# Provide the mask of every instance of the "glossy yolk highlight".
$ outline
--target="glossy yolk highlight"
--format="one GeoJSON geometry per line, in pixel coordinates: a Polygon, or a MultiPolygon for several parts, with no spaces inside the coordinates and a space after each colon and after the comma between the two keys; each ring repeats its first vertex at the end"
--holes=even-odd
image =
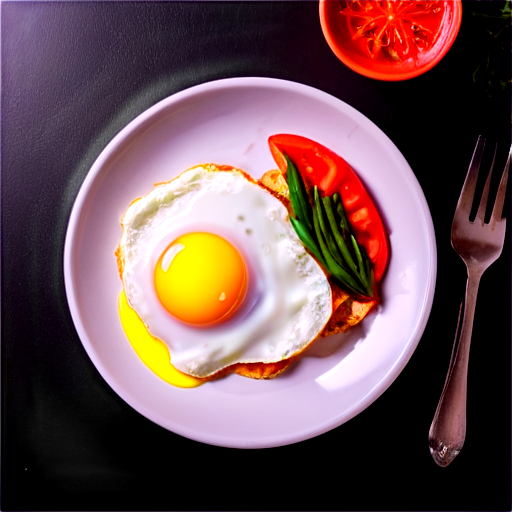
{"type": "Polygon", "coordinates": [[[186,388],[191,388],[201,385],[203,381],[182,373],[172,366],[170,359],[170,355],[167,346],[159,339],[154,337],[149,333],[144,324],[137,314],[131,307],[128,302],[123,290],[118,298],[118,306],[122,327],[130,343],[140,358],[154,373],[167,382],[175,386],[186,388]]]}
{"type": "Polygon", "coordinates": [[[197,232],[181,236],[168,246],[157,262],[154,273],[154,285],[159,300],[169,313],[181,321],[198,327],[211,325],[228,319],[237,309],[245,297],[247,286],[247,273],[245,263],[237,250],[222,237],[211,233],[197,232]]]}

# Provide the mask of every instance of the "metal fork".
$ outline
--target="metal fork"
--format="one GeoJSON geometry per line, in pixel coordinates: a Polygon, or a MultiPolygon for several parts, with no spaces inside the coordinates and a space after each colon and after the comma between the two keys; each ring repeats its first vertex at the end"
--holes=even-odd
{"type": "Polygon", "coordinates": [[[494,159],[484,186],[476,216],[473,222],[469,220],[486,139],[479,136],[455,212],[451,232],[451,242],[454,249],[465,262],[467,269],[467,279],[462,326],[460,322],[462,304],[460,310],[454,345],[445,384],[430,428],[428,442],[431,454],[437,464],[442,467],[448,466],[460,452],[464,443],[466,434],[466,408],[468,361],[472,329],[477,295],[480,279],[484,271],[500,256],[504,244],[506,221],[502,216],[512,149],[509,154],[499,185],[490,221],[485,224],[485,215],[494,159]]]}

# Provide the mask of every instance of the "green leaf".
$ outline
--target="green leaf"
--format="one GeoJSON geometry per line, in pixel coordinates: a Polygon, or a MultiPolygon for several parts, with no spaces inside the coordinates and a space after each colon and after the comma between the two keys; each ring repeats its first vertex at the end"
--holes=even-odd
{"type": "Polygon", "coordinates": [[[349,273],[338,264],[331,255],[324,239],[320,224],[318,208],[313,210],[314,214],[313,219],[317,240],[318,239],[321,251],[326,263],[326,270],[339,281],[339,282],[347,291],[351,291],[361,295],[365,295],[365,291],[359,286],[349,273]]]}
{"type": "Polygon", "coordinates": [[[316,214],[318,216],[319,226],[321,230],[328,249],[330,253],[333,258],[340,266],[344,265],[342,256],[339,251],[334,239],[330,231],[328,226],[325,222],[324,214],[322,206],[322,202],[319,195],[318,188],[315,186],[313,190],[314,202],[314,215],[316,214]]]}
{"type": "Polygon", "coordinates": [[[364,282],[366,285],[366,269],[363,261],[363,257],[357,241],[353,235],[351,233],[351,240],[353,249],[356,256],[357,263],[357,267],[359,270],[359,274],[361,278],[364,282]]]}
{"type": "Polygon", "coordinates": [[[285,156],[287,163],[287,175],[290,194],[290,200],[295,214],[299,219],[303,223],[311,230],[312,229],[311,218],[311,208],[303,180],[295,166],[288,156],[285,156]]]}
{"type": "Polygon", "coordinates": [[[342,288],[350,292],[365,296],[373,296],[373,269],[364,249],[360,248],[351,230],[340,195],[336,193],[331,196],[321,197],[318,187],[313,187],[312,191],[308,192],[301,175],[289,157],[285,155],[287,163],[286,177],[289,189],[290,200],[293,215],[290,216],[290,221],[299,238],[305,246],[324,268],[326,272],[336,280],[342,288]]]}
{"type": "Polygon", "coordinates": [[[326,267],[326,264],[318,247],[316,241],[311,233],[309,229],[296,219],[290,218],[291,223],[299,238],[302,242],[311,252],[324,267],[326,267]]]}
{"type": "Polygon", "coordinates": [[[350,231],[348,222],[346,216],[344,207],[340,196],[336,192],[333,196],[333,199],[335,203],[336,207],[336,211],[340,219],[340,226],[342,230],[342,231],[346,232],[350,231]]]}
{"type": "Polygon", "coordinates": [[[361,282],[365,289],[367,294],[371,296],[373,289],[373,279],[374,278],[370,279],[370,262],[368,257],[367,257],[365,249],[360,247],[356,239],[352,233],[351,236],[352,243],[358,264],[359,271],[359,275],[361,282]]]}
{"type": "Polygon", "coordinates": [[[296,218],[303,220],[304,214],[302,210],[298,195],[297,189],[296,176],[294,172],[294,167],[290,160],[286,156],[287,162],[287,170],[286,177],[289,189],[289,196],[293,212],[296,218]]]}
{"type": "Polygon", "coordinates": [[[356,274],[357,274],[357,269],[343,236],[339,230],[338,226],[332,206],[332,202],[329,196],[323,197],[323,202],[325,210],[330,227],[332,233],[339,249],[350,270],[356,274]]]}

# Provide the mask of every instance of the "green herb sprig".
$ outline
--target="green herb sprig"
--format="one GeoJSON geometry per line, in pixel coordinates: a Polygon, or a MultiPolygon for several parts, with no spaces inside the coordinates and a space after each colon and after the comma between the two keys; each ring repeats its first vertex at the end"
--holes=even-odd
{"type": "Polygon", "coordinates": [[[286,154],[287,168],[286,178],[288,183],[290,200],[293,213],[290,220],[299,238],[310,252],[315,256],[318,261],[343,289],[361,295],[371,297],[373,293],[373,267],[367,255],[365,248],[359,245],[351,230],[340,195],[336,193],[331,196],[321,197],[316,185],[309,193],[300,174],[291,160],[286,154]]]}
{"type": "Polygon", "coordinates": [[[466,72],[468,80],[461,82],[464,87],[469,86],[468,92],[472,94],[471,103],[474,107],[474,115],[480,116],[480,124],[484,123],[494,127],[499,133],[503,129],[510,131],[512,120],[510,101],[512,94],[512,78],[510,61],[512,25],[512,1],[472,1],[464,2],[464,19],[461,32],[458,37],[462,46],[463,66],[460,70],[466,72]]]}

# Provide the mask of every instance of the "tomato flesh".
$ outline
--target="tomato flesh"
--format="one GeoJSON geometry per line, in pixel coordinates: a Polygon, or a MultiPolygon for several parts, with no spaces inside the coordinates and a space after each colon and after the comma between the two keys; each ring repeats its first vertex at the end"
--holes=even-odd
{"type": "Polygon", "coordinates": [[[301,136],[289,134],[277,134],[269,137],[269,146],[274,159],[282,172],[286,173],[287,165],[284,155],[288,156],[294,163],[309,188],[316,185],[324,194],[330,196],[338,191],[355,236],[359,244],[365,247],[368,255],[374,266],[374,279],[376,284],[382,277],[388,263],[389,249],[387,235],[382,220],[374,203],[356,173],[344,159],[326,147],[312,140],[301,136]]]}
{"type": "Polygon", "coordinates": [[[446,2],[441,0],[432,0],[428,2],[420,2],[416,0],[403,0],[399,2],[393,1],[362,0],[358,1],[340,1],[340,22],[346,22],[351,36],[350,43],[356,51],[373,59],[399,65],[412,59],[417,60],[421,59],[421,54],[430,51],[440,36],[443,23],[445,19],[446,2]]]}

